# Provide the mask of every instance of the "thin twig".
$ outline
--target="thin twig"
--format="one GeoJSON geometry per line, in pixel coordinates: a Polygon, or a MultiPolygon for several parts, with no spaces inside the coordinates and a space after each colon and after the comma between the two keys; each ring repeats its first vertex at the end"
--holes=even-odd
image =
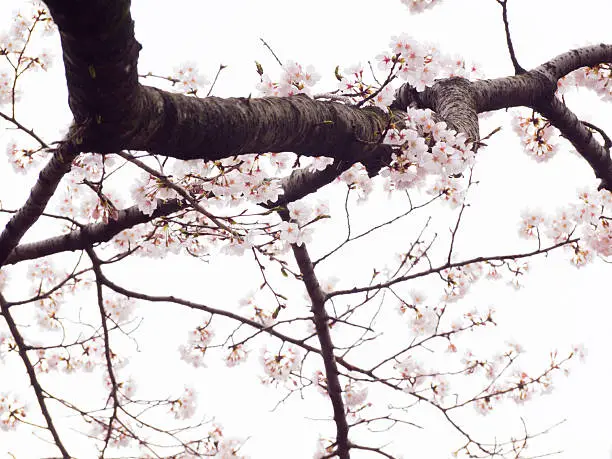
{"type": "Polygon", "coordinates": [[[507,44],[510,56],[516,75],[526,73],[526,71],[518,62],[513,45],[511,38],[508,19],[507,14],[507,0],[496,0],[498,4],[502,5],[502,15],[505,31],[507,44]]]}

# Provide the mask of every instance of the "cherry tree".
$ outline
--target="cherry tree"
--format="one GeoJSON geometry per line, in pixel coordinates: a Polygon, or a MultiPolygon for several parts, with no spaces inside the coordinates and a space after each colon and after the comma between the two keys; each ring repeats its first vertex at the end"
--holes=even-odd
{"type": "MultiPolygon", "coordinates": [[[[577,267],[609,261],[612,251],[612,141],[599,125],[578,119],[566,102],[566,95],[587,89],[608,100],[612,95],[612,45],[590,45],[565,52],[527,71],[513,47],[507,0],[495,0],[514,74],[488,80],[472,63],[407,34],[399,34],[366,65],[346,63],[325,71],[299,62],[279,60],[272,43],[262,42],[274,65],[252,64],[257,83],[249,97],[220,98],[213,95],[226,67],[206,79],[193,61],[160,74],[138,66],[140,48],[128,0],[52,1],[22,6],[0,38],[0,113],[11,170],[3,166],[2,179],[30,191],[24,203],[2,195],[0,247],[0,428],[9,436],[33,430],[45,452],[63,457],[247,457],[250,443],[213,419],[201,402],[207,383],[248,366],[251,378],[241,384],[275,387],[279,406],[316,407],[320,440],[309,452],[291,451],[291,457],[395,457],[412,451],[385,440],[420,434],[420,416],[431,412],[453,432],[450,451],[461,457],[534,457],[528,447],[549,429],[532,430],[517,418],[518,431],[500,423],[490,436],[475,419],[551,391],[556,376],[585,351],[578,345],[552,352],[535,368],[523,366],[524,346],[498,336],[497,311],[488,305],[475,305],[470,295],[483,285],[520,287],[532,261],[560,252],[577,267]],[[527,155],[540,164],[573,149],[589,165],[598,183],[585,183],[573,202],[553,213],[525,209],[518,224],[521,242],[474,254],[462,232],[468,214],[474,211],[473,191],[487,176],[479,171],[479,158],[495,146],[500,127],[484,128],[491,113],[510,110],[505,119],[519,137],[527,155]],[[46,126],[32,127],[22,121],[28,85],[54,62],[46,46],[60,36],[71,122],[61,137],[51,137],[46,126]],[[156,385],[133,363],[139,359],[167,374],[161,357],[140,343],[177,335],[175,368],[185,368],[156,385]],[[182,285],[169,279],[184,267],[192,272],[182,285]],[[217,269],[226,282],[214,281],[207,270],[217,269]],[[14,378],[21,390],[3,382],[14,378]],[[219,361],[231,370],[217,371],[219,361]]],[[[407,13],[426,15],[440,0],[402,0],[407,13]]]]}

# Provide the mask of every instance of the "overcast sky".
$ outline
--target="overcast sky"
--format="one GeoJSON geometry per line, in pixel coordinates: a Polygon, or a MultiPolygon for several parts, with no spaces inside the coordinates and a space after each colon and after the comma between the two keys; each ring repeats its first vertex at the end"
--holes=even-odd
{"type": "MultiPolygon", "coordinates": [[[[391,36],[406,32],[418,40],[436,43],[442,52],[462,56],[477,63],[486,77],[497,77],[514,73],[507,53],[499,4],[494,0],[445,0],[441,6],[419,15],[411,15],[400,1],[313,0],[301,3],[276,0],[178,1],[134,0],[132,10],[138,39],[143,46],[139,63],[139,71],[166,74],[184,61],[195,61],[211,81],[220,63],[228,66],[221,75],[213,94],[223,97],[257,95],[254,59],[272,76],[281,75],[277,63],[259,39],[265,39],[281,59],[314,65],[323,78],[319,90],[334,89],[334,67],[365,63],[388,48],[391,36]]],[[[558,378],[558,389],[551,395],[531,402],[519,413],[512,407],[498,415],[514,425],[520,414],[540,428],[568,419],[546,437],[550,451],[565,450],[561,457],[609,458],[612,438],[608,416],[612,409],[612,395],[606,390],[612,375],[609,356],[612,346],[609,283],[612,267],[600,262],[579,270],[570,266],[562,252],[534,263],[534,268],[520,292],[494,284],[477,290],[472,298],[477,305],[494,305],[498,312],[501,334],[524,344],[537,361],[555,347],[562,351],[583,342],[589,353],[585,364],[573,364],[570,378],[558,378]]],[[[506,248],[525,247],[516,239],[521,209],[535,206],[551,212],[573,199],[578,188],[593,184],[593,174],[585,163],[566,146],[549,164],[536,164],[523,153],[509,125],[510,116],[502,113],[483,121],[481,134],[504,123],[504,129],[479,156],[476,174],[481,183],[470,198],[473,205],[462,228],[463,254],[504,253],[506,248]]],[[[161,375],[191,379],[202,391],[203,412],[216,416],[235,436],[250,437],[245,453],[257,458],[311,457],[321,423],[305,418],[315,417],[322,402],[290,403],[270,414],[280,394],[258,384],[254,376],[246,383],[247,374],[259,371],[255,357],[240,374],[211,363],[208,373],[186,370],[178,363],[158,368],[135,355],[133,364],[147,373],[146,386],[161,375]]],[[[612,16],[612,4],[606,0],[584,0],[580,2],[509,0],[511,28],[520,65],[528,69],[575,46],[611,41],[609,21],[612,16]]],[[[163,267],[167,285],[151,282],[157,274],[153,265],[129,265],[139,276],[133,283],[152,293],[173,293],[225,303],[237,302],[259,279],[236,286],[236,279],[258,274],[233,260],[223,259],[206,267],[189,262],[163,267]],[[203,293],[200,278],[206,278],[220,293],[203,293]]],[[[21,107],[24,121],[54,141],[70,122],[60,60],[50,72],[33,77],[21,107]]],[[[407,457],[442,458],[454,445],[443,440],[453,436],[445,427],[435,428],[440,419],[426,418],[426,431],[411,432],[406,438],[397,439],[407,457]]],[[[612,112],[586,89],[567,99],[579,116],[606,128],[612,119],[612,112]]],[[[28,194],[27,184],[14,189],[15,180],[6,163],[0,167],[0,201],[15,208],[28,194]]],[[[27,434],[0,434],[0,455],[18,451],[17,457],[31,457],[21,443],[27,434]]],[[[150,314],[149,330],[162,325],[169,342],[180,341],[185,329],[168,329],[164,311],[140,311],[143,316],[150,314]]],[[[142,337],[142,347],[171,362],[177,355],[153,333],[142,337]]],[[[0,4],[0,17],[5,17],[22,3],[13,0],[0,4]]],[[[7,380],[7,370],[0,369],[0,391],[7,380]]],[[[341,203],[342,195],[330,196],[333,208],[341,203]]],[[[10,140],[11,132],[0,132],[0,143],[10,140]]],[[[351,286],[351,279],[341,279],[344,285],[351,286]]],[[[346,261],[359,254],[346,253],[346,261]]],[[[40,228],[30,238],[45,232],[40,228]]],[[[488,429],[485,417],[481,429],[488,429]]]]}

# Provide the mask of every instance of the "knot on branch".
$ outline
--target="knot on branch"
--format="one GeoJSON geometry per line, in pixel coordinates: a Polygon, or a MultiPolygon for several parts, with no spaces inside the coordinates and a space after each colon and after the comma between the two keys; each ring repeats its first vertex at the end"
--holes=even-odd
{"type": "Polygon", "coordinates": [[[418,94],[422,105],[418,108],[430,108],[435,112],[452,128],[461,133],[464,133],[470,141],[476,143],[480,140],[479,131],[477,98],[471,82],[463,78],[457,77],[452,77],[437,82],[431,87],[418,94]]]}

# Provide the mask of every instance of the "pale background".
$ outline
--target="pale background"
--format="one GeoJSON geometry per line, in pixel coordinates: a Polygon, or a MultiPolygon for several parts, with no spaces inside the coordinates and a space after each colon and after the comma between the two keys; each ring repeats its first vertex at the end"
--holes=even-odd
{"type": "MultiPolygon", "coordinates": [[[[211,81],[220,63],[228,65],[216,86],[215,96],[255,96],[258,78],[252,60],[259,60],[271,77],[280,74],[277,64],[258,38],[265,38],[282,60],[294,59],[304,65],[313,64],[324,77],[319,89],[332,88],[334,67],[368,61],[387,48],[391,36],[406,32],[421,41],[434,41],[444,53],[457,54],[477,63],[487,78],[512,74],[501,21],[501,7],[493,0],[447,0],[440,6],[420,15],[411,15],[398,0],[379,1],[315,0],[306,3],[278,1],[177,1],[173,3],[140,0],[132,2],[137,38],[143,45],[139,65],[141,71],[165,74],[185,60],[196,61],[211,81]]],[[[472,431],[484,432],[494,421],[501,421],[493,431],[503,435],[505,418],[513,432],[520,414],[537,430],[568,419],[544,438],[548,451],[564,450],[560,457],[609,458],[612,444],[612,431],[609,419],[612,401],[608,387],[612,372],[610,365],[610,266],[600,262],[576,271],[561,252],[534,263],[524,289],[517,292],[498,283],[476,290],[471,298],[475,304],[495,304],[502,334],[523,344],[537,362],[555,348],[566,350],[576,343],[584,343],[589,352],[585,364],[574,364],[569,378],[560,378],[553,394],[530,403],[518,410],[510,406],[491,417],[477,417],[472,431]]],[[[185,335],[185,329],[168,325],[174,315],[154,304],[138,311],[149,320],[139,339],[142,349],[158,352],[155,363],[134,357],[134,364],[148,373],[138,385],[145,390],[166,379],[180,389],[184,381],[190,381],[200,389],[201,414],[214,415],[232,435],[250,437],[243,452],[253,457],[311,457],[322,424],[307,417],[324,417],[329,411],[323,399],[309,398],[306,406],[296,400],[271,413],[280,393],[257,383],[257,352],[244,369],[226,369],[212,361],[208,369],[193,371],[177,360],[176,345],[185,335]]],[[[549,164],[539,165],[527,158],[509,127],[510,116],[501,113],[483,122],[482,134],[505,122],[504,129],[480,155],[477,173],[482,182],[471,199],[474,204],[462,233],[464,255],[502,253],[526,243],[516,240],[521,208],[536,206],[550,212],[574,199],[576,188],[592,183],[593,175],[585,162],[565,148],[549,164]]],[[[527,70],[572,47],[611,40],[609,23],[612,6],[608,1],[509,0],[510,18],[517,57],[527,70]]],[[[253,266],[237,266],[236,259],[223,259],[209,265],[184,263],[170,257],[165,265],[137,264],[116,276],[134,276],[133,288],[161,294],[172,293],[221,306],[237,302],[251,286],[237,281],[253,275],[253,266]],[[165,285],[155,281],[157,275],[168,281],[165,285]]],[[[55,139],[70,121],[60,63],[48,73],[32,77],[20,108],[24,120],[47,138],[55,139]]],[[[445,458],[458,440],[439,417],[425,415],[416,419],[426,430],[402,430],[394,448],[409,457],[445,458]]],[[[56,454],[38,441],[36,451],[25,428],[17,433],[0,433],[0,455],[14,454],[18,459],[56,454]]],[[[612,118],[609,108],[589,91],[583,90],[569,99],[571,109],[605,129],[612,118]]],[[[7,207],[16,207],[26,198],[33,176],[21,180],[16,190],[6,163],[0,167],[0,198],[7,207]]],[[[0,387],[18,385],[17,373],[0,367],[0,387]]],[[[8,21],[11,10],[21,3],[12,1],[0,3],[0,16],[8,21]]],[[[0,143],[8,140],[11,134],[0,130],[0,143]]],[[[40,228],[25,240],[45,236],[40,228]]],[[[17,296],[19,287],[15,281],[9,291],[17,296]]],[[[341,285],[353,286],[348,275],[341,285]]],[[[345,257],[358,257],[358,253],[346,253],[345,257]]],[[[379,244],[381,239],[375,238],[368,243],[379,244]]],[[[339,203],[332,200],[332,213],[339,203]]],[[[17,362],[14,371],[23,371],[17,362]]]]}

